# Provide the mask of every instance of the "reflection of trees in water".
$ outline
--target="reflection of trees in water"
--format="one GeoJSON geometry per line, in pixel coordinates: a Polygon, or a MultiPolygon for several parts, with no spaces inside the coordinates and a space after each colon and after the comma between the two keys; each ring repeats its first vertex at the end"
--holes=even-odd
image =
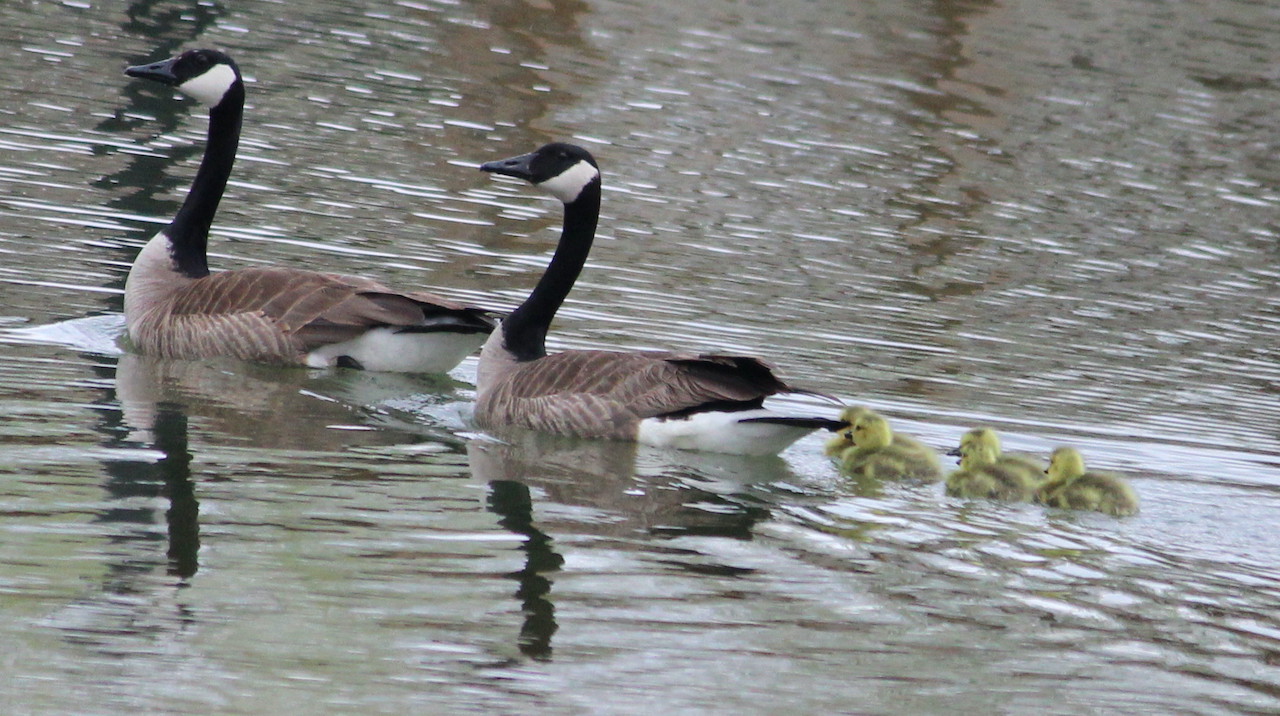
{"type": "MultiPolygon", "coordinates": [[[[375,7],[377,3],[306,2],[305,18],[297,33],[322,35],[332,28],[348,28],[368,22],[378,43],[355,69],[345,65],[340,72],[357,76],[377,65],[424,75],[428,87],[442,84],[465,95],[465,101],[446,111],[449,119],[485,123],[511,123],[522,129],[540,127],[534,136],[514,139],[506,154],[566,133],[563,128],[546,126],[545,117],[557,107],[572,105],[591,81],[579,75],[567,80],[563,71],[540,69],[541,65],[561,65],[563,58],[594,58],[596,54],[588,44],[579,18],[589,9],[583,0],[551,0],[533,3],[522,0],[503,0],[456,8],[398,8],[399,21],[364,18],[362,6],[375,7]],[[423,44],[409,39],[425,28],[428,38],[423,44]]],[[[107,206],[125,216],[169,217],[177,210],[179,192],[192,180],[188,167],[204,150],[203,140],[168,145],[158,153],[129,153],[121,167],[96,179],[94,186],[109,193],[107,206]]],[[[121,28],[125,36],[145,39],[151,49],[141,55],[125,58],[132,63],[156,60],[205,43],[200,40],[221,20],[268,16],[265,9],[235,12],[226,0],[203,3],[141,0],[129,4],[121,28]]],[[[146,144],[150,138],[203,132],[203,114],[195,102],[173,102],[173,90],[127,78],[115,67],[105,67],[102,82],[117,82],[123,99],[111,115],[98,123],[96,130],[146,144]]],[[[334,70],[326,65],[350,60],[313,52],[286,31],[239,59],[248,67],[278,61],[291,74],[312,78],[317,87],[331,84],[334,70]]],[[[451,154],[476,157],[492,149],[493,139],[472,131],[450,135],[451,154]]],[[[475,177],[464,172],[439,172],[453,190],[474,186],[475,177]]],[[[407,129],[403,139],[415,146],[433,141],[418,131],[407,129]]],[[[134,238],[140,241],[155,231],[156,224],[141,224],[134,238]]],[[[136,249],[131,245],[117,249],[124,264],[132,261],[136,249]]],[[[475,230],[473,239],[487,244],[500,234],[475,230]]],[[[119,311],[121,296],[109,296],[109,304],[119,311]]],[[[464,253],[456,258],[466,266],[472,259],[464,253]]],[[[422,159],[439,163],[438,152],[422,159]]],[[[124,273],[111,286],[122,287],[124,273]]],[[[405,100],[421,101],[421,93],[405,100]]],[[[103,147],[99,152],[119,152],[103,147]]]]}
{"type": "MultiPolygon", "coordinates": [[[[546,141],[568,139],[576,129],[554,120],[559,110],[575,107],[600,79],[598,73],[567,71],[565,63],[601,63],[607,60],[587,42],[581,18],[590,8],[581,0],[500,0],[469,8],[481,22],[446,25],[436,36],[450,65],[461,77],[449,80],[463,98],[458,109],[450,112],[454,117],[486,125],[495,123],[515,126],[512,131],[503,130],[500,144],[488,133],[450,134],[448,150],[472,158],[494,158],[528,151],[546,141]]],[[[460,236],[492,251],[526,254],[530,250],[517,236],[485,226],[465,228],[460,236]]],[[[446,186],[459,191],[474,191],[476,176],[460,172],[446,175],[446,186]]],[[[432,54],[419,58],[416,70],[429,76],[440,75],[439,56],[432,54]]],[[[478,204],[478,216],[493,222],[502,210],[498,205],[478,204]]],[[[537,222],[549,224],[559,222],[557,212],[549,212],[537,222]]],[[[487,256],[484,265],[475,267],[486,274],[492,270],[487,256]]],[[[469,261],[465,254],[458,259],[469,261]]]]}
{"type": "Polygon", "coordinates": [[[501,0],[472,8],[483,21],[483,27],[450,24],[438,36],[455,67],[465,67],[466,83],[473,89],[467,100],[478,120],[510,122],[522,129],[535,128],[538,134],[515,142],[536,144],[554,138],[564,138],[564,129],[547,126],[546,115],[557,107],[570,106],[590,87],[592,78],[576,74],[570,82],[562,70],[546,71],[536,66],[557,64],[556,50],[564,50],[561,56],[583,61],[595,60],[599,54],[587,44],[579,18],[590,9],[583,0],[548,0],[542,3],[523,0],[501,0]],[[540,85],[548,91],[534,90],[540,85]]]}
{"type": "MultiPolygon", "coordinates": [[[[924,90],[904,92],[905,108],[897,113],[897,120],[915,136],[900,146],[915,148],[909,181],[885,203],[903,217],[896,227],[909,249],[911,271],[892,283],[895,291],[919,296],[932,303],[953,303],[988,295],[993,284],[1024,280],[1011,261],[979,267],[958,276],[949,269],[977,245],[990,241],[981,214],[992,207],[990,165],[1009,161],[999,142],[1006,119],[987,105],[988,100],[998,101],[1008,90],[1004,67],[974,61],[983,50],[971,36],[976,18],[1000,10],[992,0],[933,0],[919,21],[930,48],[920,51],[905,45],[899,66],[924,90]]],[[[894,356],[903,373],[921,377],[960,371],[952,357],[924,351],[910,351],[894,356]]],[[[897,382],[896,389],[931,401],[948,392],[938,381],[910,378],[897,382]]],[[[942,334],[971,326],[956,319],[938,318],[942,334]]]]}
{"type": "MultiPolygon", "coordinates": [[[[188,175],[168,176],[170,168],[179,166],[203,152],[203,142],[172,147],[161,157],[131,153],[123,169],[103,176],[93,183],[94,187],[109,191],[113,197],[106,204],[124,214],[169,216],[176,212],[179,203],[171,199],[159,199],[192,180],[188,175]]],[[[129,4],[122,27],[126,35],[144,37],[154,42],[154,49],[143,56],[129,59],[133,64],[170,57],[185,48],[228,12],[221,2],[180,3],[163,0],[139,0],[129,4]]],[[[98,123],[96,130],[107,133],[132,133],[144,127],[153,135],[164,135],[174,132],[191,113],[191,104],[172,101],[172,90],[129,78],[120,71],[114,77],[126,101],[111,116],[98,123]]],[[[131,247],[121,247],[127,262],[132,263],[136,250],[131,247]]],[[[122,310],[123,294],[109,297],[117,310],[122,310]]],[[[154,231],[154,225],[146,224],[140,233],[148,235],[154,231]]],[[[104,82],[113,81],[111,71],[104,68],[104,82]]],[[[113,287],[123,288],[124,278],[122,274],[113,287]]]]}
{"type": "MultiPolygon", "coordinates": [[[[976,99],[979,86],[959,76],[962,69],[973,64],[971,48],[964,43],[970,31],[969,17],[987,12],[995,5],[989,0],[938,0],[930,5],[937,25],[928,33],[937,43],[936,52],[923,54],[926,60],[915,80],[932,91],[908,93],[907,98],[914,110],[901,113],[899,119],[929,139],[921,148],[923,155],[915,162],[919,168],[916,180],[889,202],[908,209],[912,217],[901,222],[898,228],[912,247],[916,280],[904,282],[901,288],[936,300],[979,293],[984,289],[982,281],[943,281],[919,280],[919,275],[939,265],[945,265],[952,256],[967,249],[975,239],[981,239],[980,228],[974,224],[974,216],[990,204],[979,169],[982,162],[997,160],[988,151],[998,148],[989,130],[1003,121],[976,99]],[[965,127],[967,139],[956,139],[955,126],[965,127]]],[[[1000,94],[996,86],[982,86],[987,93],[1000,94]]],[[[916,62],[903,62],[904,68],[912,68],[916,62]]]]}
{"type": "MultiPolygon", "coordinates": [[[[770,515],[766,505],[743,494],[744,483],[783,480],[791,476],[783,461],[777,458],[740,460],[737,456],[647,452],[637,462],[637,445],[622,442],[582,440],[515,430],[502,436],[512,442],[473,440],[467,446],[473,477],[489,486],[488,509],[499,515],[499,525],[526,538],[520,549],[525,553],[525,566],[507,576],[519,582],[515,595],[521,602],[524,617],[517,643],[522,653],[539,660],[551,658],[551,639],[558,628],[552,596],[553,580],[546,574],[560,570],[565,559],[555,548],[553,534],[597,535],[608,540],[610,548],[643,551],[655,549],[645,538],[704,536],[750,540],[753,526],[770,515]],[[568,512],[589,517],[535,517],[535,494],[542,503],[588,509],[568,512]]],[[[700,574],[741,575],[741,568],[679,558],[664,550],[658,561],[670,567],[700,574]]]]}
{"type": "Polygon", "coordinates": [[[170,0],[133,0],[126,9],[126,19],[121,25],[121,29],[129,35],[145,37],[156,41],[158,50],[164,51],[166,56],[173,54],[188,41],[203,34],[220,17],[227,13],[226,5],[216,0],[207,0],[195,3],[170,0]]]}

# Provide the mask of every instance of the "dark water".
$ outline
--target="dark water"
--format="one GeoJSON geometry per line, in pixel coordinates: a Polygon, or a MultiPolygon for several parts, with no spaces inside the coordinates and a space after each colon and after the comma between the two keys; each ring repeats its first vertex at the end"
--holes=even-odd
{"type": "Polygon", "coordinates": [[[1280,709],[1280,372],[1278,358],[1280,13],[1271,3],[703,2],[67,2],[0,4],[0,374],[0,703],[8,713],[575,713],[701,712],[800,713],[1270,713],[1280,709]],[[202,150],[204,113],[121,74],[122,67],[198,45],[231,50],[252,82],[240,159],[214,232],[211,262],[222,267],[267,262],[369,275],[502,309],[521,299],[547,261],[560,215],[550,200],[475,172],[478,163],[567,137],[591,147],[606,173],[605,213],[595,254],[554,329],[555,346],[711,349],[765,355],[795,382],[878,407],[900,428],[944,449],[972,424],[996,425],[1016,451],[1078,445],[1093,466],[1124,472],[1143,498],[1142,514],[1128,519],[947,499],[937,486],[844,484],[810,437],[775,460],[749,460],[537,437],[502,444],[469,426],[472,361],[447,378],[315,373],[224,363],[159,363],[119,352],[121,289],[134,252],[176,209],[202,150]]]}

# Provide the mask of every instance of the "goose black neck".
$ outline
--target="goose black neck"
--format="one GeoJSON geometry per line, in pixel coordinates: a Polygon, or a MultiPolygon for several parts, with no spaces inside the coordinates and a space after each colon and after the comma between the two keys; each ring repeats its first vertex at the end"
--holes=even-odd
{"type": "Polygon", "coordinates": [[[199,278],[209,274],[206,257],[208,234],[235,160],[242,125],[244,94],[243,85],[237,82],[218,105],[210,110],[206,148],[194,181],[180,209],[166,230],[174,263],[182,274],[191,278],[199,278]]]}
{"type": "Polygon", "coordinates": [[[505,347],[519,361],[535,360],[546,356],[545,339],[550,323],[575,283],[584,265],[593,242],[599,215],[601,192],[601,185],[598,179],[589,184],[572,203],[566,204],[562,233],[555,252],[545,272],[527,299],[501,323],[505,347]]]}

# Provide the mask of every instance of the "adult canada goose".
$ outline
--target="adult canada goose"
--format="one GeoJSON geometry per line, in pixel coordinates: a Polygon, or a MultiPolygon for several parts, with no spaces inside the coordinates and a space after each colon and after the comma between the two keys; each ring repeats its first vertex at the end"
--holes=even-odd
{"type": "Polygon", "coordinates": [[[1044,474],[1044,467],[1025,457],[1002,454],[999,437],[991,428],[976,428],[965,433],[961,438],[959,448],[947,454],[961,456],[959,469],[949,475],[946,482],[946,491],[949,495],[970,498],[981,498],[1016,501],[1029,501],[1044,474]]]}
{"type": "Polygon", "coordinates": [[[207,145],[196,177],[175,219],[144,246],[129,272],[125,292],[125,314],[130,338],[141,352],[163,357],[191,359],[225,355],[247,360],[320,367],[337,365],[383,371],[442,372],[450,369],[482,344],[495,325],[483,310],[455,303],[425,292],[398,292],[370,279],[279,267],[249,268],[211,274],[207,266],[206,249],[209,230],[235,160],[243,116],[244,84],[235,62],[223,52],[198,48],[161,62],[126,68],[126,74],[172,86],[210,107],[207,145]]]}
{"type": "Polygon", "coordinates": [[[596,161],[584,148],[564,143],[551,143],[531,153],[482,165],[482,171],[520,178],[551,193],[564,204],[563,230],[551,262],[527,299],[501,323],[482,348],[477,379],[476,422],[483,427],[519,426],[549,432],[586,437],[632,440],[658,446],[743,454],[774,454],[815,428],[838,429],[846,423],[822,417],[781,415],[762,407],[767,396],[798,391],[776,377],[763,361],[750,357],[649,352],[574,350],[547,355],[544,341],[549,325],[583,268],[594,238],[601,202],[601,177],[596,161]]]}
{"type": "Polygon", "coordinates": [[[941,479],[941,469],[937,453],[919,441],[893,431],[887,420],[874,412],[867,411],[857,418],[852,431],[853,446],[845,450],[841,457],[841,468],[845,473],[877,479],[910,479],[931,482],[941,479]]]}
{"type": "Polygon", "coordinates": [[[1139,503],[1136,493],[1123,479],[1111,474],[1086,470],[1083,458],[1077,450],[1069,447],[1058,447],[1052,454],[1046,481],[1042,483],[1035,493],[1035,501],[1049,506],[1070,509],[1093,510],[1116,516],[1125,516],[1135,514],[1139,511],[1139,503]]]}

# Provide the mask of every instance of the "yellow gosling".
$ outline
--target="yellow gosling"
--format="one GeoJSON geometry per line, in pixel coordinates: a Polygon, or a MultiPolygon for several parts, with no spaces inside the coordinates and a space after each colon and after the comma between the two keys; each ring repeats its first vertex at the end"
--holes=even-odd
{"type": "Polygon", "coordinates": [[[1003,455],[999,438],[995,431],[988,428],[978,428],[966,432],[962,437],[958,449],[949,453],[961,457],[959,469],[947,476],[946,494],[968,498],[981,498],[1014,501],[1030,500],[1044,474],[1044,468],[1028,458],[1014,455],[1003,455]]]}
{"type": "Polygon", "coordinates": [[[837,458],[847,449],[853,446],[853,426],[860,417],[871,412],[869,408],[862,406],[846,406],[841,412],[838,419],[848,424],[848,427],[840,429],[830,438],[825,442],[824,453],[827,457],[837,458]]]}
{"type": "Polygon", "coordinates": [[[848,448],[841,454],[841,469],[847,474],[875,479],[910,479],[932,482],[942,478],[938,455],[930,448],[911,438],[894,433],[886,419],[869,411],[855,421],[852,432],[853,447],[848,448]]]}
{"type": "Polygon", "coordinates": [[[1047,474],[1048,478],[1036,491],[1034,500],[1048,506],[1069,509],[1093,510],[1116,516],[1126,516],[1138,513],[1139,503],[1136,493],[1122,478],[1106,473],[1087,471],[1081,454],[1075,449],[1068,447],[1059,447],[1053,451],[1047,474]]]}

